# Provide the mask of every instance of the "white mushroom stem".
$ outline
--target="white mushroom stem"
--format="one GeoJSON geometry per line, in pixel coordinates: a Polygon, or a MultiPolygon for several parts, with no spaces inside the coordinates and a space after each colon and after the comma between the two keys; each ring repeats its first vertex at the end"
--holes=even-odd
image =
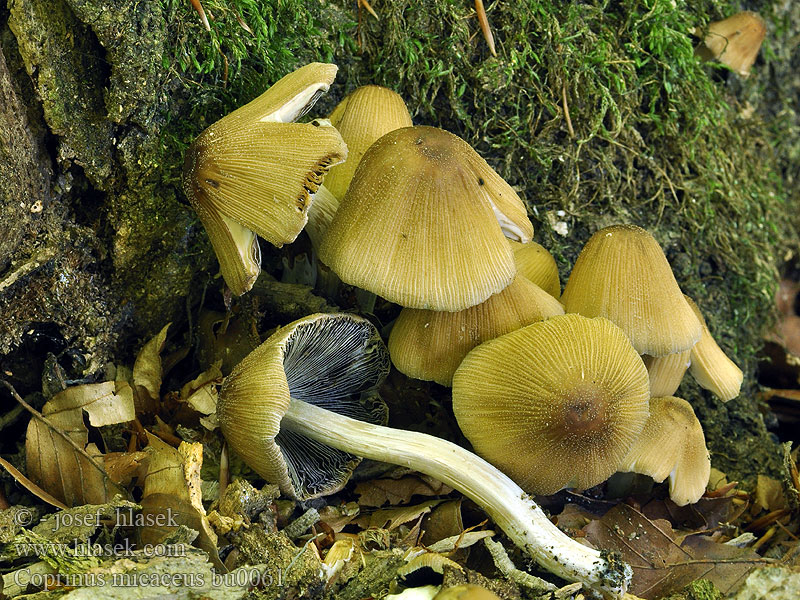
{"type": "Polygon", "coordinates": [[[582,583],[590,590],[607,598],[617,598],[624,594],[632,575],[631,568],[620,560],[580,544],[559,530],[548,518],[537,504],[512,480],[480,457],[453,443],[422,433],[393,429],[356,420],[304,402],[293,399],[281,422],[281,427],[303,435],[337,449],[362,457],[407,467],[433,477],[460,492],[480,506],[517,546],[522,549],[541,566],[565,580],[582,583]]]}

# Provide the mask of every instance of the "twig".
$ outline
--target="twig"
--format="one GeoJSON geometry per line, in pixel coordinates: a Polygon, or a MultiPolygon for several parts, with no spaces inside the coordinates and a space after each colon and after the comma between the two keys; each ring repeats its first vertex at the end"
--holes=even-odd
{"type": "Polygon", "coordinates": [[[37,485],[26,477],[10,463],[4,459],[0,457],[0,463],[12,476],[20,484],[33,494],[42,500],[60,509],[66,510],[68,507],[63,503],[43,490],[37,485]]]}
{"type": "Polygon", "coordinates": [[[494,40],[482,0],[475,0],[475,9],[482,32],[491,54],[496,57],[497,55],[495,48],[494,40]]]}
{"type": "Polygon", "coordinates": [[[369,13],[371,15],[377,20],[379,21],[379,17],[367,0],[358,0],[359,7],[362,7],[366,9],[369,13]]]}
{"type": "Polygon", "coordinates": [[[209,22],[202,5],[200,0],[190,0],[192,6],[196,12],[197,12],[206,31],[210,31],[211,30],[209,22]]]}
{"type": "Polygon", "coordinates": [[[567,128],[571,138],[575,138],[575,132],[572,124],[568,105],[567,101],[566,88],[566,84],[562,82],[562,104],[564,113],[564,117],[567,125],[567,128]]]}
{"type": "Polygon", "coordinates": [[[547,592],[551,592],[557,589],[555,585],[535,576],[520,570],[515,566],[500,543],[487,538],[483,540],[496,566],[508,579],[537,593],[547,592]]]}

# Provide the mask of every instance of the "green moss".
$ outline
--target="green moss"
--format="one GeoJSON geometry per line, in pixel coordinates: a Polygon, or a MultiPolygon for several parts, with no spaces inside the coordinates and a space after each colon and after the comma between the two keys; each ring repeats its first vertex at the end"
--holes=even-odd
{"type": "MultiPolygon", "coordinates": [[[[755,360],[763,329],[771,322],[771,300],[777,277],[776,256],[798,245],[793,210],[781,180],[798,160],[797,121],[785,116],[791,98],[770,101],[772,63],[792,51],[793,23],[780,3],[764,1],[760,9],[771,25],[771,41],[746,83],[720,65],[700,62],[694,55],[694,28],[734,13],[739,5],[716,0],[691,3],[660,0],[578,3],[512,1],[487,5],[499,56],[491,57],[480,34],[471,3],[460,0],[396,0],[379,6],[380,22],[345,2],[324,2],[309,8],[296,1],[281,2],[269,10],[241,0],[220,6],[204,3],[216,17],[208,34],[186,3],[167,3],[166,13],[179,16],[171,63],[203,108],[192,112],[191,129],[196,132],[227,109],[249,99],[288,70],[308,60],[332,60],[341,65],[337,83],[318,108],[322,114],[355,86],[372,82],[393,88],[406,99],[416,123],[442,126],[468,140],[526,198],[539,240],[556,255],[564,280],[583,243],[596,229],[618,222],[633,222],[650,230],[664,247],[683,289],[696,299],[721,345],[747,373],[741,400],[725,405],[693,385],[682,388],[712,432],[709,443],[719,465],[740,475],[751,445],[764,446],[770,458],[759,463],[762,470],[779,466],[777,447],[769,443],[753,400],[755,360]],[[250,35],[240,26],[236,13],[254,30],[250,35]],[[227,58],[227,71],[219,64],[223,53],[227,58]],[[754,106],[744,111],[744,97],[754,106]]],[[[176,147],[191,137],[186,129],[175,128],[176,147]]]]}

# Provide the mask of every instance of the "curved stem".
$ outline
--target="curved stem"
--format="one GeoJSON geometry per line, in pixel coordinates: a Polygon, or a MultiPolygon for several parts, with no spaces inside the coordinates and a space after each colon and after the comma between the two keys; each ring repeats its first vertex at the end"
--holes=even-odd
{"type": "Polygon", "coordinates": [[[292,398],[289,409],[282,419],[281,426],[337,449],[359,456],[407,467],[431,476],[462,493],[481,507],[512,541],[543,567],[566,580],[582,583],[592,590],[606,597],[619,597],[624,594],[632,574],[630,567],[618,559],[607,559],[606,555],[577,542],[559,530],[547,517],[538,505],[513,481],[486,461],[457,445],[430,435],[385,427],[356,420],[292,398]]]}

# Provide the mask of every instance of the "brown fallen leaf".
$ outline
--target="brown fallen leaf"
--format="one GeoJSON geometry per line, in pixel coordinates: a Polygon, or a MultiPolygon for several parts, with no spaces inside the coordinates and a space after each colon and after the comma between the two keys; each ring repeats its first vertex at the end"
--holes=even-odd
{"type": "Polygon", "coordinates": [[[377,479],[359,483],[354,490],[359,496],[359,505],[377,507],[386,504],[394,505],[401,504],[407,504],[415,494],[423,496],[432,496],[445,495],[451,492],[452,490],[434,478],[424,475],[410,475],[397,479],[377,479]]]}
{"type": "Polygon", "coordinates": [[[34,416],[29,423],[26,435],[26,453],[27,475],[40,487],[69,506],[106,503],[118,494],[128,497],[126,491],[111,480],[105,471],[102,454],[89,444],[89,431],[84,423],[83,412],[88,414],[90,422],[94,427],[130,421],[133,417],[133,396],[130,386],[124,382],[106,382],[72,387],[57,394],[43,406],[41,415],[34,416]]]}
{"type": "Polygon", "coordinates": [[[160,400],[160,389],[162,381],[162,364],[160,354],[165,342],[168,329],[170,325],[169,322],[158,334],[143,346],[136,358],[133,369],[133,384],[136,414],[157,412],[160,400]]]}
{"type": "Polygon", "coordinates": [[[200,500],[200,469],[202,465],[202,443],[189,444],[183,441],[180,451],[173,448],[148,432],[148,464],[143,486],[142,509],[144,524],[140,532],[142,543],[157,545],[171,538],[181,525],[199,531],[195,544],[207,552],[214,565],[223,572],[227,572],[219,557],[216,534],[213,530],[200,500]]]}
{"type": "Polygon", "coordinates": [[[193,380],[187,383],[181,388],[180,395],[180,401],[184,402],[196,411],[204,415],[209,415],[215,413],[217,400],[217,388],[222,382],[223,377],[221,370],[222,361],[219,360],[193,380]]]}
{"type": "Polygon", "coordinates": [[[620,552],[624,560],[630,564],[634,573],[630,592],[647,600],[661,597],[679,589],[698,578],[709,579],[725,594],[734,590],[752,569],[770,562],[749,549],[744,549],[717,543],[701,535],[688,535],[677,532],[664,520],[651,521],[644,514],[625,504],[619,504],[600,519],[593,521],[584,528],[586,538],[593,546],[620,552]]]}
{"type": "Polygon", "coordinates": [[[427,500],[429,501],[413,506],[401,506],[378,510],[370,514],[363,515],[358,518],[354,522],[364,529],[374,528],[381,529],[385,529],[390,531],[402,524],[418,519],[423,515],[428,514],[432,508],[441,502],[441,500],[427,500]]]}

